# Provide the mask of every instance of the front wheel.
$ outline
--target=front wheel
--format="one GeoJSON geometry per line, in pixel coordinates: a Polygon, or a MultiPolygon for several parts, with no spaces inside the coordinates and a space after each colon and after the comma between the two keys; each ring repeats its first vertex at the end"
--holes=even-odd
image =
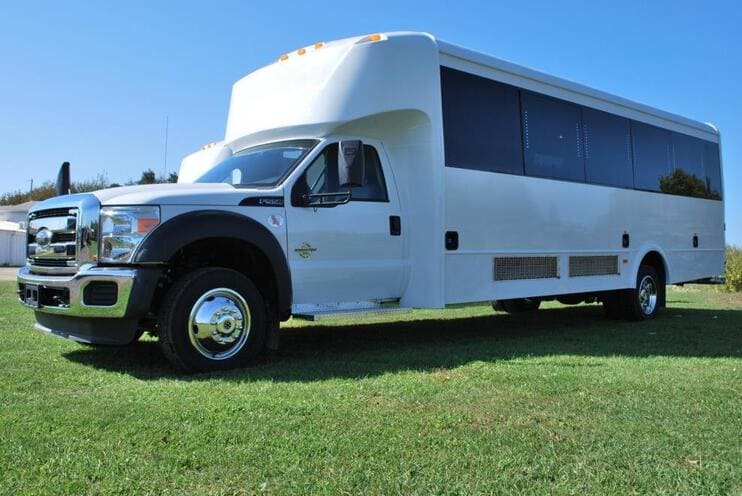
{"type": "Polygon", "coordinates": [[[234,270],[215,267],[209,267],[196,270],[182,277],[168,292],[161,308],[159,319],[159,342],[164,354],[175,367],[188,372],[220,370],[244,366],[252,362],[262,350],[265,342],[267,324],[265,303],[260,293],[249,278],[234,270]]]}

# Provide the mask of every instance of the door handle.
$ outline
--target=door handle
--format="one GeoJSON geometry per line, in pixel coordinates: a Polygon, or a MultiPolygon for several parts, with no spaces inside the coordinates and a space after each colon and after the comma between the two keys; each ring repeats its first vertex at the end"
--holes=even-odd
{"type": "Polygon", "coordinates": [[[390,235],[395,236],[401,236],[401,220],[399,216],[393,216],[395,215],[389,217],[390,235]]]}

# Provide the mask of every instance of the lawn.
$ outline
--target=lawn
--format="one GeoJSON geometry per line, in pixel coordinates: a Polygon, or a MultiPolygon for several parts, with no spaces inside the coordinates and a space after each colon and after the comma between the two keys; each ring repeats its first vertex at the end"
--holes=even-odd
{"type": "Polygon", "coordinates": [[[0,283],[0,489],[1,493],[272,494],[471,494],[475,493],[604,494],[742,494],[742,294],[721,294],[711,288],[691,286],[669,290],[669,307],[654,322],[637,324],[605,320],[598,305],[568,307],[552,304],[534,315],[515,317],[493,312],[487,305],[463,307],[444,312],[418,311],[398,318],[316,325],[290,323],[283,335],[283,350],[250,369],[208,375],[178,376],[167,367],[153,340],[146,340],[129,349],[94,349],[32,331],[32,313],[16,304],[12,283],[0,283]]]}

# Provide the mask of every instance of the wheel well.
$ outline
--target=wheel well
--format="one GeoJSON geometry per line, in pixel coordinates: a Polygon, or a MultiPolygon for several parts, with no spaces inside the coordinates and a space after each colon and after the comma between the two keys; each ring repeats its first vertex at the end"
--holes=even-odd
{"type": "Polygon", "coordinates": [[[661,254],[656,251],[649,251],[643,258],[640,265],[648,265],[653,267],[662,278],[663,284],[660,289],[660,305],[664,307],[666,303],[666,292],[665,287],[668,282],[667,273],[664,260],[661,254]]]}
{"type": "Polygon", "coordinates": [[[250,278],[259,290],[267,305],[268,314],[275,318],[277,311],[277,303],[278,299],[276,277],[272,266],[267,256],[255,246],[248,242],[239,239],[218,237],[197,240],[183,247],[174,254],[167,264],[167,269],[163,272],[153,299],[153,311],[158,308],[165,294],[175,281],[192,270],[203,267],[223,267],[235,270],[250,278]]]}

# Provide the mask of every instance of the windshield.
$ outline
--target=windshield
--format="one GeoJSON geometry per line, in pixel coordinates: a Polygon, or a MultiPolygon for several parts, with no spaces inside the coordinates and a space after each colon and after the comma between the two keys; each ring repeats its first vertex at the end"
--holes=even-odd
{"type": "Polygon", "coordinates": [[[317,142],[306,140],[304,141],[287,141],[258,146],[241,152],[219,163],[195,181],[197,183],[226,183],[237,187],[258,186],[274,186],[281,182],[296,165],[317,142]]]}

